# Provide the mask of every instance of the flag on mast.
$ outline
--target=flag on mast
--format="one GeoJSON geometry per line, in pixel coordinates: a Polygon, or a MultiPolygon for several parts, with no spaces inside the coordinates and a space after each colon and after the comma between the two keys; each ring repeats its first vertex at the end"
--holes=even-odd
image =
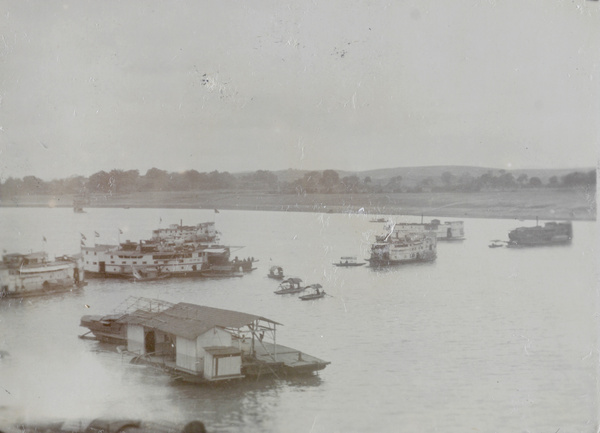
{"type": "Polygon", "coordinates": [[[82,233],[80,233],[82,241],[83,240],[87,240],[86,236],[82,233]]]}
{"type": "Polygon", "coordinates": [[[95,233],[94,231],[95,237],[100,237],[99,233],[95,231],[95,233]]]}

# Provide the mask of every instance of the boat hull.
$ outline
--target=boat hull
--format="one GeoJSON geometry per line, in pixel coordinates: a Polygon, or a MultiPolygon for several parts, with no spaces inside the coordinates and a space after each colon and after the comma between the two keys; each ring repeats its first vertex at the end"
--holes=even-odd
{"type": "Polygon", "coordinates": [[[307,289],[305,288],[307,287],[304,287],[295,289],[290,289],[278,290],[273,293],[280,295],[290,294],[294,294],[302,292],[307,289]]]}
{"type": "Polygon", "coordinates": [[[369,259],[369,267],[380,267],[397,266],[406,264],[415,263],[430,262],[435,261],[436,257],[435,255],[428,257],[417,258],[411,259],[393,260],[387,259],[369,259]]]}
{"type": "Polygon", "coordinates": [[[323,298],[325,296],[324,292],[323,294],[317,294],[301,296],[298,298],[304,301],[312,300],[317,299],[323,298]]]}

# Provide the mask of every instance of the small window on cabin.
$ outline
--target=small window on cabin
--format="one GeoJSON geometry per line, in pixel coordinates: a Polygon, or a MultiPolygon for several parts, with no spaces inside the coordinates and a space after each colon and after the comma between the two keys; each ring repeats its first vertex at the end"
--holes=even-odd
{"type": "Polygon", "coordinates": [[[95,251],[94,253],[95,257],[97,254],[95,251]]]}
{"type": "Polygon", "coordinates": [[[145,261],[143,261],[142,264],[147,264],[147,262],[145,261]]]}
{"type": "Polygon", "coordinates": [[[93,261],[93,265],[96,265],[98,263],[94,262],[93,261]]]}
{"type": "Polygon", "coordinates": [[[126,264],[126,261],[122,261],[122,264],[126,264]]]}
{"type": "Polygon", "coordinates": [[[133,264],[137,264],[137,261],[133,261],[133,264]]]}
{"type": "Polygon", "coordinates": [[[114,264],[116,262],[112,261],[111,260],[111,264],[114,264]]]}

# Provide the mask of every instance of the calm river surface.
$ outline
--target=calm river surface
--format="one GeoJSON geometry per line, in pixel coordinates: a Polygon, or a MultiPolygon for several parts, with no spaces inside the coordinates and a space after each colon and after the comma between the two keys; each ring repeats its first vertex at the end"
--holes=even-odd
{"type": "MultiPolygon", "coordinates": [[[[258,258],[257,270],[241,278],[219,280],[185,279],[140,283],[89,279],[89,285],[77,292],[17,301],[0,301],[0,348],[11,355],[0,360],[0,422],[30,421],[47,417],[71,418],[121,417],[180,422],[196,419],[203,421],[210,432],[468,432],[596,432],[598,428],[598,384],[597,235],[595,222],[574,222],[574,242],[568,246],[523,249],[487,248],[491,239],[506,239],[509,230],[535,221],[465,219],[466,241],[438,244],[438,259],[432,264],[407,265],[380,272],[367,267],[343,269],[331,265],[342,256],[368,257],[369,244],[384,225],[369,222],[370,216],[332,214],[162,209],[89,209],[82,215],[65,208],[0,208],[0,247],[9,252],[47,251],[51,255],[78,252],[81,232],[91,243],[97,230],[99,243],[116,243],[121,229],[120,241],[150,238],[153,229],[181,221],[188,225],[215,220],[223,244],[245,247],[231,254],[258,258]],[[332,362],[318,376],[295,380],[276,380],[210,387],[177,384],[144,366],[130,365],[108,346],[77,338],[87,330],[78,326],[81,315],[107,313],[131,295],[194,303],[262,315],[285,325],[278,328],[278,342],[332,362]],[[323,286],[332,297],[304,303],[295,297],[273,295],[278,283],[265,277],[271,263],[283,266],[286,273],[323,286]]],[[[397,217],[396,221],[419,222],[421,218],[397,217]]]]}

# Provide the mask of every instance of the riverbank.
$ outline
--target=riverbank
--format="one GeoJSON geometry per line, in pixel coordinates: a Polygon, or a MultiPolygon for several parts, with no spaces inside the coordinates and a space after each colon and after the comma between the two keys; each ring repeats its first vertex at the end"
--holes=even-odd
{"type": "MultiPolygon", "coordinates": [[[[228,210],[252,210],[302,212],[347,213],[363,213],[373,215],[421,215],[431,217],[466,218],[483,218],[561,220],[596,220],[596,202],[595,191],[582,189],[538,189],[534,190],[501,191],[466,193],[405,193],[383,194],[310,194],[304,195],[238,191],[216,192],[147,192],[113,195],[94,195],[84,207],[159,208],[190,208],[228,210]]],[[[24,196],[0,201],[0,207],[73,207],[73,196],[24,196]]]]}

